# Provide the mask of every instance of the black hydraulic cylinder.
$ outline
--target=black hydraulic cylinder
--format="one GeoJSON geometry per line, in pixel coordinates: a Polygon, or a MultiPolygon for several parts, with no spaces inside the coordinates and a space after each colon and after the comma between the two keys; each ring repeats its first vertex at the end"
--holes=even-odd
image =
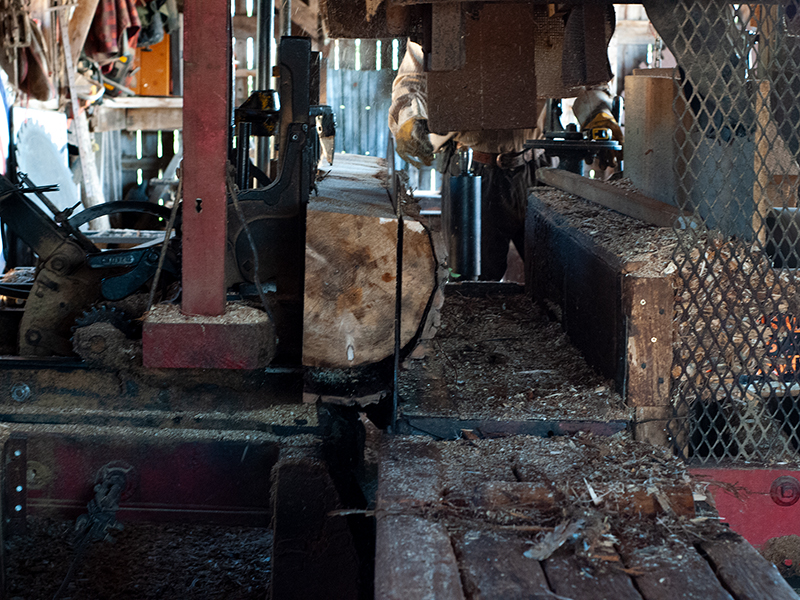
{"type": "Polygon", "coordinates": [[[478,280],[481,270],[481,177],[467,172],[450,178],[450,198],[449,205],[450,209],[448,238],[449,242],[449,262],[452,272],[459,275],[461,280],[478,280]]]}

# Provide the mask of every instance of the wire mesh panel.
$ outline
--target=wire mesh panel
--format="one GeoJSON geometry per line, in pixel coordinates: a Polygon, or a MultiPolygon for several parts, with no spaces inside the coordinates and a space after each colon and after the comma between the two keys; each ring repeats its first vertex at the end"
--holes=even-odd
{"type": "Polygon", "coordinates": [[[677,60],[674,109],[679,125],[675,133],[677,202],[687,213],[678,230],[679,241],[673,257],[676,294],[674,325],[673,412],[670,431],[680,453],[696,461],[740,459],[770,463],[797,459],[800,446],[800,272],[800,211],[798,204],[800,145],[800,17],[794,4],[731,4],[714,0],[681,0],[647,4],[649,18],[677,60]]]}

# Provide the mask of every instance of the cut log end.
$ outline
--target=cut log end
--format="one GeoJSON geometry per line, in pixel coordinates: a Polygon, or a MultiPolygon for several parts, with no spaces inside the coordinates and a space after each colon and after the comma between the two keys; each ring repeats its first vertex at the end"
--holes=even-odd
{"type": "MultiPolygon", "coordinates": [[[[384,164],[375,159],[374,169],[365,169],[363,163],[368,158],[343,155],[320,186],[320,195],[310,203],[307,218],[303,361],[306,366],[329,368],[351,368],[376,363],[392,355],[395,344],[395,323],[398,264],[398,222],[392,211],[385,185],[384,164]]],[[[406,346],[418,333],[437,283],[435,258],[429,234],[419,222],[404,218],[402,270],[401,345],[406,346]]]]}

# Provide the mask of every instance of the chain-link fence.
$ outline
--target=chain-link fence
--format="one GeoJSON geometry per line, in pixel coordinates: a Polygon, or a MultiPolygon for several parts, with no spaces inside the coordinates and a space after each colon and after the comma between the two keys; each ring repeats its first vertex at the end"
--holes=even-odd
{"type": "Polygon", "coordinates": [[[678,277],[674,320],[673,417],[669,428],[679,452],[697,462],[732,459],[773,463],[800,459],[800,295],[800,211],[798,197],[800,149],[800,15],[794,1],[777,4],[731,4],[714,0],[682,0],[648,5],[648,16],[677,61],[674,109],[678,124],[675,134],[677,197],[679,206],[691,214],[681,225],[674,260],[678,277]]]}

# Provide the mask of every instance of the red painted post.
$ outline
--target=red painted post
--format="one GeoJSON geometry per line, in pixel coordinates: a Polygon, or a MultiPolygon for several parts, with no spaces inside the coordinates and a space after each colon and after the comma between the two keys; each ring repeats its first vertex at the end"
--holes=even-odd
{"type": "Polygon", "coordinates": [[[226,294],[224,264],[226,244],[226,191],[225,178],[230,120],[229,104],[231,68],[230,3],[225,0],[191,0],[184,5],[184,32],[183,183],[184,205],[183,209],[182,312],[186,314],[215,316],[224,313],[226,294]]]}

